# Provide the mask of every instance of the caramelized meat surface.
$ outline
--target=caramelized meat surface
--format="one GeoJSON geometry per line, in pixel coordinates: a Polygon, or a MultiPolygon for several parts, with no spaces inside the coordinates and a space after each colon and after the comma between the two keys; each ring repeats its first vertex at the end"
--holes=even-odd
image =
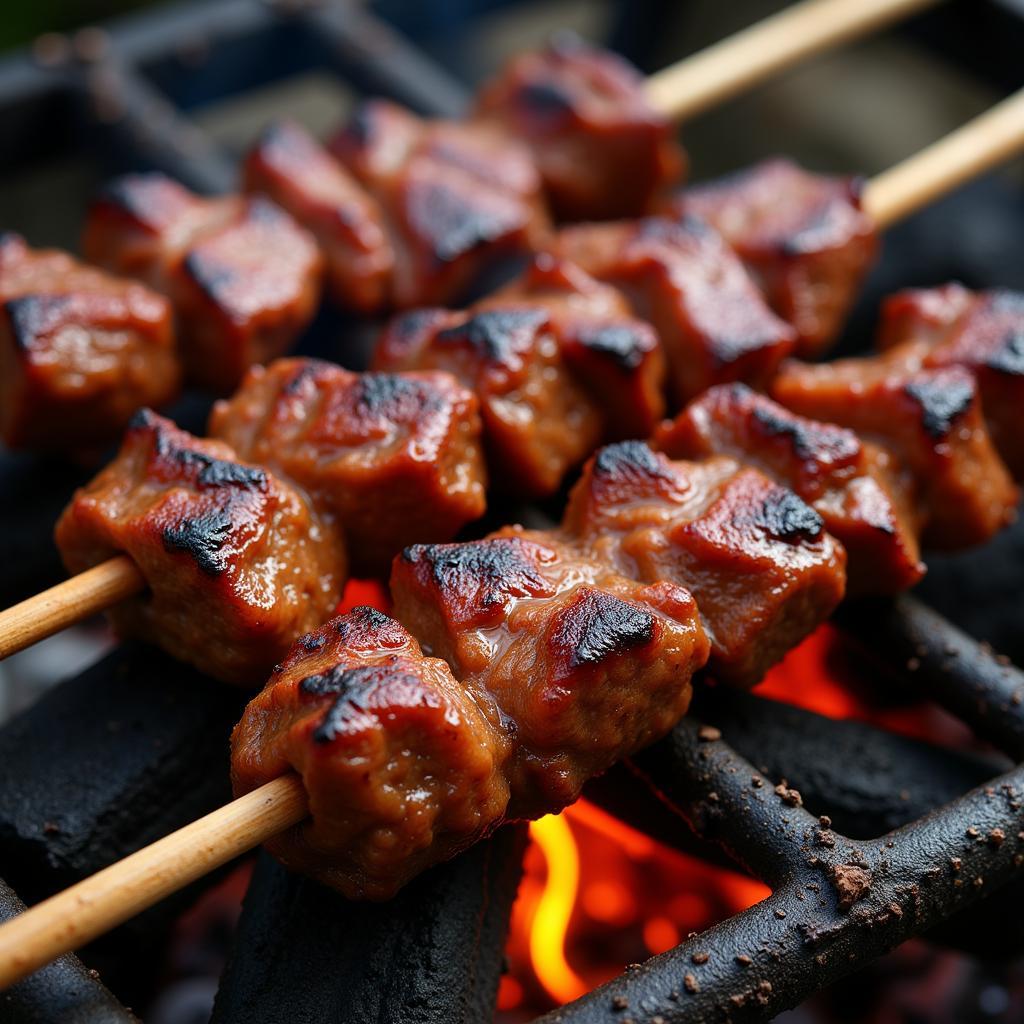
{"type": "Polygon", "coordinates": [[[141,284],[116,277],[85,265],[57,250],[31,250],[19,235],[0,234],[0,438],[11,448],[67,450],[102,445],[119,435],[138,407],[164,404],[176,395],[181,374],[175,354],[170,308],[165,298],[141,284]]]}
{"type": "Polygon", "coordinates": [[[481,541],[450,545],[414,545],[395,560],[391,582],[396,614],[420,639],[426,651],[444,658],[469,688],[488,691],[515,738],[505,770],[511,786],[510,817],[535,817],[561,808],[577,798],[584,781],[667,732],[689,706],[691,673],[704,664],[708,649],[692,596],[680,587],[663,582],[648,586],[626,578],[551,535],[510,528],[481,541]]]}
{"type": "Polygon", "coordinates": [[[331,150],[380,203],[395,254],[392,300],[397,307],[452,303],[466,294],[496,263],[537,247],[546,233],[547,223],[539,177],[526,149],[491,125],[421,120],[389,101],[375,100],[362,104],[348,125],[331,141],[331,150]]]}
{"type": "Polygon", "coordinates": [[[669,121],[648,103],[641,74],[617,55],[563,38],[542,50],[524,54],[511,60],[497,77],[483,87],[478,104],[478,116],[496,121],[530,147],[541,173],[552,210],[559,219],[605,219],[640,216],[650,212],[661,192],[681,175],[686,163],[669,121]]]}
{"type": "Polygon", "coordinates": [[[264,197],[199,198],[165,176],[154,174],[127,176],[114,182],[90,209],[83,244],[87,258],[118,273],[137,276],[170,298],[176,311],[180,350],[188,375],[196,384],[222,394],[233,390],[249,366],[284,353],[312,319],[319,298],[321,259],[315,240],[286,213],[264,197]]]}
{"type": "Polygon", "coordinates": [[[310,818],[266,844],[280,860],[353,898],[386,899],[423,868],[448,858],[486,834],[504,817],[510,789],[501,769],[510,740],[498,723],[490,700],[454,678],[446,662],[424,656],[417,641],[396,621],[370,608],[359,608],[302,637],[246,710],[232,737],[233,784],[238,796],[293,769],[301,775],[309,800],[310,818]]]}
{"type": "Polygon", "coordinates": [[[266,470],[237,460],[233,450],[221,442],[196,439],[147,409],[134,417],[117,458],[75,495],[56,526],[56,540],[67,569],[76,574],[119,553],[129,554],[145,578],[149,590],[114,606],[109,613],[120,634],[138,636],[228,682],[252,687],[288,649],[295,636],[325,619],[337,604],[346,569],[343,542],[331,523],[319,520],[299,493],[266,470]]]}
{"type": "Polygon", "coordinates": [[[319,509],[340,520],[349,543],[354,572],[365,574],[385,573],[392,557],[410,542],[446,540],[485,511],[485,468],[481,444],[481,425],[476,397],[445,372],[423,372],[355,374],[319,360],[292,358],[253,368],[233,398],[216,403],[211,417],[210,434],[230,444],[242,458],[264,465],[302,487],[315,501],[319,509]]]}
{"type": "Polygon", "coordinates": [[[738,258],[713,228],[693,217],[679,223],[655,217],[641,221],[583,225],[561,230],[554,247],[558,255],[575,263],[594,276],[624,289],[639,314],[654,326],[664,347],[676,401],[685,402],[714,384],[738,380],[756,384],[766,382],[786,355],[792,351],[795,339],[794,330],[770,310],[738,258]]]}
{"type": "Polygon", "coordinates": [[[763,289],[772,308],[797,330],[797,352],[809,356],[822,352],[839,333],[878,249],[877,232],[861,206],[862,181],[851,177],[830,177],[809,173],[787,159],[773,159],[715,182],[686,189],[672,204],[677,215],[697,215],[715,226],[737,253],[763,289]]]}
{"type": "Polygon", "coordinates": [[[799,416],[741,384],[714,387],[688,405],[674,420],[663,423],[655,437],[655,446],[674,459],[702,459],[716,455],[729,456],[756,468],[776,482],[790,488],[820,514],[827,530],[847,548],[849,593],[892,593],[908,588],[920,579],[925,569],[920,560],[913,495],[905,475],[897,471],[887,450],[863,441],[849,429],[799,416]]]}
{"type": "Polygon", "coordinates": [[[842,360],[820,365],[786,362],[773,384],[774,398],[795,412],[844,425],[893,452],[912,477],[925,526],[922,539],[925,547],[959,548],[986,541],[1015,517],[1018,493],[1007,470],[993,446],[983,418],[977,384],[971,374],[960,366],[931,369],[908,367],[902,352],[894,351],[880,356],[842,360]]]}
{"type": "Polygon", "coordinates": [[[743,468],[730,458],[717,457],[696,463],[672,461],[643,442],[629,441],[603,448],[590,460],[572,493],[563,526],[599,561],[633,578],[647,582],[666,581],[686,587],[695,598],[711,644],[710,673],[722,681],[744,686],[756,683],[766,670],[828,617],[844,594],[846,552],[827,532],[821,516],[795,494],[755,469],[743,468]]]}
{"type": "Polygon", "coordinates": [[[632,317],[627,299],[618,289],[597,280],[576,265],[548,254],[539,254],[514,281],[477,305],[477,309],[530,306],[546,310],[557,332],[561,354],[568,368],[595,400],[604,418],[603,439],[609,441],[650,435],[664,413],[666,364],[659,338],[651,325],[632,317]]]}
{"type": "Polygon", "coordinates": [[[296,122],[282,121],[268,127],[247,156],[244,167],[245,190],[266,194],[314,235],[325,258],[327,280],[332,295],[341,306],[366,315],[381,311],[389,304],[394,255],[379,205],[318,141],[296,122]]]}
{"type": "Polygon", "coordinates": [[[553,493],[570,470],[579,464],[600,440],[602,425],[599,410],[567,368],[561,353],[556,328],[546,311],[528,306],[463,312],[419,310],[394,317],[378,342],[373,361],[374,369],[392,372],[410,369],[446,369],[478,395],[491,475],[496,486],[536,497],[553,493]]]}
{"type": "Polygon", "coordinates": [[[1021,417],[1024,406],[1024,295],[1007,291],[973,293],[955,283],[938,289],[905,291],[889,298],[883,306],[879,344],[896,355],[902,355],[908,363],[929,367],[962,366],[976,377],[982,398],[983,413],[996,448],[1017,480],[1024,479],[1024,430],[1021,417]]]}

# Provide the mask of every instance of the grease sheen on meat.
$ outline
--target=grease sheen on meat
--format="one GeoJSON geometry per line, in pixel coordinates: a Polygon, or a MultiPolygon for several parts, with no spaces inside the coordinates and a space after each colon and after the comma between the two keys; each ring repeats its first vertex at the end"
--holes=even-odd
{"type": "Polygon", "coordinates": [[[327,280],[332,295],[342,307],[366,314],[377,312],[389,305],[395,257],[378,202],[302,127],[294,121],[281,121],[268,126],[245,159],[244,176],[246,191],[266,194],[314,235],[325,258],[327,280]]]}
{"type": "Polygon", "coordinates": [[[195,438],[146,409],[132,420],[117,458],[75,494],[56,526],[56,541],[68,571],[78,573],[122,552],[130,556],[147,582],[147,592],[114,605],[108,613],[120,634],[138,636],[228,682],[254,687],[297,636],[325,619],[336,605],[345,576],[345,547],[333,524],[317,517],[301,494],[265,469],[238,460],[231,448],[222,442],[195,438]]]}
{"type": "Polygon", "coordinates": [[[653,325],[663,344],[676,401],[685,402],[714,384],[740,380],[757,385],[766,382],[795,344],[794,330],[771,311],[737,256],[710,225],[691,217],[680,223],[659,217],[640,221],[581,225],[561,230],[553,247],[556,254],[577,264],[594,276],[624,289],[638,314],[653,325]]]}
{"type": "Polygon", "coordinates": [[[392,301],[398,308],[455,302],[461,298],[497,263],[538,247],[549,229],[539,177],[526,149],[491,125],[440,121],[425,121],[387,100],[364,101],[346,126],[330,143],[331,150],[380,203],[395,254],[392,301]]]}
{"type": "Polygon", "coordinates": [[[961,366],[975,375],[982,398],[983,413],[995,446],[1017,480],[1024,479],[1024,429],[1021,422],[1024,405],[1024,294],[1001,290],[976,293],[954,283],[937,289],[903,291],[883,303],[879,345],[910,365],[929,367],[961,366]]]}
{"type": "Polygon", "coordinates": [[[415,540],[446,540],[485,511],[486,472],[481,445],[481,426],[476,396],[442,371],[357,374],[318,360],[293,357],[251,369],[237,394],[216,404],[210,420],[210,434],[230,444],[241,457],[266,466],[298,484],[313,497],[319,508],[337,518],[343,526],[356,573],[385,573],[393,555],[415,540]]]}
{"type": "Polygon", "coordinates": [[[577,798],[584,781],[667,732],[689,706],[691,674],[705,663],[708,648],[693,599],[685,589],[669,583],[642,584],[625,577],[552,534],[508,528],[481,541],[447,545],[414,545],[394,561],[391,583],[396,614],[430,653],[444,658],[463,682],[491,695],[515,739],[505,770],[511,786],[510,817],[535,817],[560,809],[577,798]]]}
{"type": "Polygon", "coordinates": [[[315,239],[274,203],[261,196],[202,199],[162,174],[129,175],[112,182],[90,209],[82,245],[87,258],[116,272],[139,277],[170,298],[175,309],[181,355],[190,378],[201,386],[222,394],[233,390],[250,365],[284,354],[310,322],[319,299],[322,262],[315,239]]]}
{"type": "Polygon", "coordinates": [[[633,578],[649,582],[664,580],[686,587],[693,594],[712,645],[709,672],[723,681],[745,686],[757,683],[767,669],[827,618],[844,595],[846,555],[842,546],[826,532],[821,516],[796,495],[753,468],[745,468],[725,456],[698,462],[672,461],[643,442],[631,441],[603,447],[588,463],[570,498],[563,527],[600,561],[633,578]]]}
{"type": "Polygon", "coordinates": [[[727,455],[754,467],[795,492],[821,515],[828,531],[842,543],[848,552],[849,593],[893,593],[910,587],[924,575],[917,538],[919,524],[910,483],[885,449],[861,440],[852,430],[799,416],[741,384],[716,386],[689,404],[675,419],[660,425],[654,444],[671,458],[700,459],[715,455],[727,455]]]}
{"type": "Polygon", "coordinates": [[[953,549],[984,542],[1014,519],[1019,495],[1007,469],[996,452],[982,416],[982,404],[977,384],[970,372],[957,365],[932,369],[909,368],[902,352],[895,351],[875,356],[840,360],[824,364],[786,363],[772,384],[773,397],[795,412],[846,426],[891,451],[911,476],[924,524],[923,545],[953,549]]]}
{"type": "Polygon", "coordinates": [[[138,282],[118,278],[83,264],[59,250],[32,250],[20,236],[0,234],[0,438],[11,448],[62,450],[101,445],[117,437],[139,406],[164,404],[176,395],[180,381],[168,300],[138,282]]]}
{"type": "Polygon", "coordinates": [[[682,151],[674,140],[671,122],[647,102],[642,75],[617,55],[563,36],[544,49],[516,56],[481,90],[477,110],[479,117],[496,120],[530,147],[541,173],[548,198],[557,217],[564,219],[607,219],[648,214],[665,188],[680,177],[686,164],[682,151]]]}
{"type": "Polygon", "coordinates": [[[820,354],[839,333],[878,250],[877,230],[861,206],[862,180],[852,177],[833,177],[811,174],[789,160],[774,159],[708,184],[687,188],[672,204],[677,215],[697,215],[714,225],[751,271],[775,311],[797,330],[797,350],[802,355],[820,354]]]}
{"type": "Polygon", "coordinates": [[[394,620],[371,608],[359,608],[300,638],[259,695],[250,703],[232,736],[232,777],[238,795],[293,770],[301,775],[309,801],[310,819],[274,838],[266,845],[277,858],[354,898],[388,898],[424,867],[448,858],[489,832],[503,819],[510,789],[501,769],[509,744],[490,699],[454,678],[446,662],[424,656],[416,639],[394,620]]]}

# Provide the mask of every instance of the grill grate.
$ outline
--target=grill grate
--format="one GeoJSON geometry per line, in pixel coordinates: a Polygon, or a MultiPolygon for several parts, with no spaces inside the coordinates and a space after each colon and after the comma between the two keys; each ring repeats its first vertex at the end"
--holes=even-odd
{"type": "MultiPolygon", "coordinates": [[[[969,949],[982,950],[997,933],[1002,951],[1024,945],[1024,884],[1003,886],[1024,864],[1024,767],[1002,773],[1003,761],[946,752],[852,722],[839,723],[751,696],[704,693],[693,720],[594,789],[594,798],[659,839],[710,849],[679,829],[679,816],[774,888],[771,898],[542,1019],[548,1022],[763,1021],[910,937],[944,927],[969,949]],[[792,779],[809,805],[828,810],[838,828],[825,826],[774,780],[792,779]]],[[[0,62],[0,175],[18,173],[38,160],[66,156],[86,144],[118,169],[159,168],[204,193],[230,189],[237,174],[232,156],[203,132],[191,114],[202,104],[311,67],[328,69],[360,91],[385,94],[426,114],[451,116],[466,108],[464,87],[370,13],[350,6],[219,0],[184,4],[0,62]]],[[[15,887],[32,900],[65,885],[220,803],[226,779],[224,737],[237,711],[220,690],[153,652],[124,648],[0,731],[0,858],[15,887]]],[[[353,906],[263,859],[257,870],[215,1012],[215,1020],[319,1020],[486,1021],[491,1013],[524,837],[513,827],[426,878],[390,904],[368,910],[353,906]]],[[[1024,677],[920,604],[903,601],[846,609],[843,626],[1011,758],[1024,755],[1024,677]]],[[[69,958],[0,1007],[13,1020],[116,1021],[130,1017],[69,958]]],[[[95,955],[119,994],[131,996],[142,934],[167,928],[166,911],[116,931],[95,955]]],[[[47,551],[50,514],[40,514],[65,468],[6,459],[2,471],[19,481],[19,508],[47,551]]]]}

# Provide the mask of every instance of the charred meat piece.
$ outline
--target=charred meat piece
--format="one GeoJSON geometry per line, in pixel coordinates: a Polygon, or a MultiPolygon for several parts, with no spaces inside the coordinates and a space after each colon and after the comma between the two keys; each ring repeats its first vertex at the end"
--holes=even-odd
{"type": "Polygon", "coordinates": [[[553,535],[509,528],[478,542],[447,545],[415,545],[394,561],[391,584],[397,617],[419,637],[426,651],[446,659],[455,673],[469,688],[490,694],[514,738],[505,771],[511,787],[509,817],[536,817],[561,808],[576,799],[585,780],[667,732],[689,706],[691,674],[705,663],[708,649],[692,596],[684,589],[664,582],[646,586],[614,572],[553,535]]]}
{"type": "Polygon", "coordinates": [[[702,459],[715,455],[729,456],[756,468],[776,482],[791,489],[820,514],[828,531],[842,543],[848,553],[848,590],[851,594],[899,592],[915,584],[924,573],[917,540],[918,526],[912,492],[904,475],[895,470],[887,450],[860,440],[852,430],[799,416],[741,384],[716,386],[689,404],[674,420],[663,423],[655,436],[654,445],[673,459],[702,459]]]}
{"type": "Polygon", "coordinates": [[[831,177],[813,174],[786,159],[774,159],[714,182],[686,189],[672,204],[677,215],[695,215],[713,224],[737,253],[762,288],[773,310],[797,330],[797,353],[808,356],[823,352],[839,333],[878,249],[877,231],[861,205],[862,180],[851,177],[831,177]]]}
{"type": "Polygon", "coordinates": [[[138,407],[163,404],[175,396],[181,380],[174,346],[170,307],[165,298],[139,283],[114,277],[55,250],[31,250],[20,236],[5,233],[0,236],[0,438],[11,448],[62,450],[103,445],[120,434],[138,407]]]}
{"type": "Polygon", "coordinates": [[[354,898],[386,899],[423,868],[448,858],[492,830],[503,818],[509,797],[509,785],[501,769],[510,740],[495,718],[492,703],[455,679],[446,662],[424,656],[417,641],[399,623],[374,609],[361,607],[300,638],[259,695],[248,706],[232,737],[233,783],[238,795],[293,770],[301,774],[308,797],[311,818],[268,842],[269,850],[285,863],[354,898]]]}
{"type": "Polygon", "coordinates": [[[496,120],[532,149],[554,214],[561,219],[608,219],[648,214],[665,188],[681,177],[686,159],[674,140],[672,124],[646,101],[643,78],[637,70],[613,53],[589,47],[572,38],[562,38],[544,49],[514,58],[480,93],[478,116],[496,120]]]}
{"type": "Polygon", "coordinates": [[[795,494],[758,471],[721,456],[695,463],[672,461],[643,442],[631,441],[604,447],[588,463],[571,496],[563,527],[596,559],[641,582],[670,581],[692,591],[711,644],[710,673],[721,681],[744,686],[755,684],[767,669],[829,616],[844,594],[846,552],[827,532],[821,516],[795,494]]]}
{"type": "Polygon", "coordinates": [[[188,376],[198,385],[223,394],[234,389],[249,366],[283,354],[310,322],[319,298],[321,258],[313,237],[277,206],[264,197],[200,198],[161,174],[127,176],[112,183],[90,209],[83,244],[87,258],[118,273],[141,278],[171,299],[176,311],[180,350],[188,376]]]}
{"type": "Polygon", "coordinates": [[[638,314],[654,326],[664,347],[676,400],[683,403],[714,384],[740,380],[757,385],[767,381],[785,356],[793,350],[795,332],[770,310],[738,258],[713,228],[693,217],[680,222],[650,217],[643,221],[582,225],[560,231],[554,247],[558,255],[578,264],[587,272],[624,290],[638,314]]]}
{"type": "Polygon", "coordinates": [[[56,526],[56,540],[67,569],[76,574],[122,552],[129,554],[147,581],[148,592],[113,606],[109,613],[120,634],[140,637],[228,682],[252,687],[288,649],[295,636],[325,619],[337,604],[346,569],[342,539],[330,522],[320,521],[300,494],[266,470],[240,461],[225,443],[195,438],[146,409],[134,417],[117,458],[75,495],[56,526]]]}
{"type": "Polygon", "coordinates": [[[480,309],[530,305],[548,312],[555,328],[564,362],[602,410],[604,422],[603,439],[607,441],[649,436],[664,413],[666,365],[659,338],[650,325],[631,316],[629,304],[620,290],[596,280],[576,265],[548,254],[539,254],[518,278],[476,306],[480,309]]]}
{"type": "Polygon", "coordinates": [[[355,573],[385,574],[393,556],[413,540],[446,540],[485,511],[485,477],[478,400],[449,374],[437,372],[355,374],[319,360],[294,358],[251,369],[236,395],[215,405],[210,422],[210,435],[229,443],[242,458],[263,465],[302,487],[313,498],[320,512],[336,518],[344,528],[355,573]]]}
{"type": "Polygon", "coordinates": [[[546,311],[528,306],[463,312],[420,310],[396,316],[378,341],[373,363],[375,369],[392,372],[410,369],[438,369],[448,371],[478,395],[491,476],[496,486],[534,496],[552,495],[569,471],[579,465],[600,439],[602,427],[600,411],[568,369],[563,359],[555,326],[546,311]]]}
{"type": "Polygon", "coordinates": [[[379,312],[389,304],[394,255],[378,204],[318,141],[296,122],[282,121],[268,127],[247,156],[244,167],[245,189],[267,195],[314,235],[325,258],[327,283],[333,296],[340,306],[364,314],[379,312]]]}
{"type": "Polygon", "coordinates": [[[927,367],[962,366],[974,374],[980,390],[984,415],[995,446],[1017,480],[1024,479],[1024,429],[1021,416],[1024,409],[1024,294],[1002,291],[974,293],[954,283],[938,289],[904,291],[888,299],[882,308],[881,347],[903,354],[907,361],[927,367]]]}
{"type": "Polygon", "coordinates": [[[395,255],[392,301],[398,308],[455,302],[480,282],[497,263],[538,247],[548,228],[540,180],[526,149],[490,125],[422,120],[387,100],[365,102],[329,146],[334,154],[369,191],[382,207],[395,255]]]}
{"type": "Polygon", "coordinates": [[[971,373],[959,366],[931,369],[908,367],[902,352],[895,351],[873,357],[855,358],[815,365],[790,361],[785,364],[771,387],[776,400],[796,412],[846,426],[890,450],[912,477],[924,524],[922,542],[927,547],[955,549],[986,541],[1015,518],[1018,492],[994,447],[985,424],[978,387],[971,373]]]}

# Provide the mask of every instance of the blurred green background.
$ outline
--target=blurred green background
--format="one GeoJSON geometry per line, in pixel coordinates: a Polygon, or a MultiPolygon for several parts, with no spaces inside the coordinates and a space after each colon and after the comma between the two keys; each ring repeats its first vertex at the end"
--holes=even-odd
{"type": "Polygon", "coordinates": [[[5,0],[0,6],[0,51],[22,46],[41,33],[66,31],[135,9],[148,6],[155,6],[154,0],[5,0]]]}

